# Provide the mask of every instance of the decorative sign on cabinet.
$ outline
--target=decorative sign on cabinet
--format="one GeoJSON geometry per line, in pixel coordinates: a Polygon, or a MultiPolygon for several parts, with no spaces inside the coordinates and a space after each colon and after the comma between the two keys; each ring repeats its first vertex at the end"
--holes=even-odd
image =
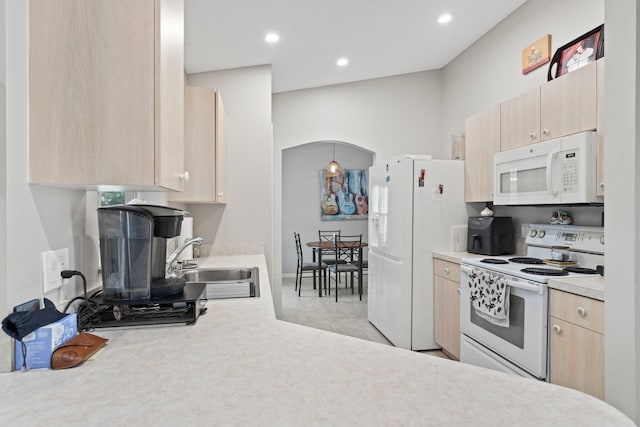
{"type": "Polygon", "coordinates": [[[184,176],[184,9],[183,0],[117,0],[103,1],[68,0],[62,1],[30,0],[29,17],[29,183],[80,188],[98,188],[109,185],[129,190],[161,189],[182,190],[184,176]]]}
{"type": "Polygon", "coordinates": [[[171,192],[168,200],[186,203],[226,203],[225,126],[226,119],[224,107],[220,93],[212,89],[197,87],[185,87],[185,168],[190,171],[190,180],[185,183],[184,192],[171,192]]]}

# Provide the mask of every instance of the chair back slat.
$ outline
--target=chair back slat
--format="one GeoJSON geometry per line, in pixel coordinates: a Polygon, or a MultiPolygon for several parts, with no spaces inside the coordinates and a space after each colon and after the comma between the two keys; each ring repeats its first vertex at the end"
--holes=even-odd
{"type": "Polygon", "coordinates": [[[334,249],[336,261],[337,263],[342,262],[352,263],[356,262],[359,263],[360,261],[358,257],[360,246],[361,248],[362,236],[361,234],[359,235],[341,235],[334,244],[334,249]]]}

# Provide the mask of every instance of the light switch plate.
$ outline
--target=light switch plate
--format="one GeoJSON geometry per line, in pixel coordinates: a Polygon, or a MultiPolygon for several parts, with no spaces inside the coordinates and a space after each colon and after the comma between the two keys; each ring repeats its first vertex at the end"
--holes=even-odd
{"type": "Polygon", "coordinates": [[[56,289],[62,286],[62,278],[60,274],[63,270],[68,269],[69,259],[69,248],[64,248],[53,251],[47,251],[42,253],[42,261],[43,293],[46,293],[56,289]]]}

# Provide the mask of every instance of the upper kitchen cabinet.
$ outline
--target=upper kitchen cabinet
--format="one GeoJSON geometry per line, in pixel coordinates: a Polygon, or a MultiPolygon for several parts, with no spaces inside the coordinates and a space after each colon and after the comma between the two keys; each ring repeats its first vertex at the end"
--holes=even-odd
{"type": "Polygon", "coordinates": [[[220,93],[212,89],[196,87],[185,87],[185,165],[189,173],[189,179],[185,182],[184,191],[180,193],[176,192],[170,193],[169,200],[186,203],[226,203],[226,197],[225,112],[220,93]]]}
{"type": "Polygon", "coordinates": [[[542,140],[548,140],[588,130],[594,130],[597,126],[597,92],[596,88],[597,78],[597,61],[568,74],[553,80],[541,86],[540,112],[542,140]]]}
{"type": "Polygon", "coordinates": [[[484,202],[493,200],[493,154],[500,151],[500,106],[496,105],[489,109],[476,114],[466,119],[465,124],[465,202],[484,202]]]}
{"type": "Polygon", "coordinates": [[[501,103],[501,151],[568,135],[597,128],[597,94],[596,85],[598,64],[602,61],[596,61],[580,69],[544,84],[534,89],[501,103]]]}
{"type": "Polygon", "coordinates": [[[541,141],[540,134],[540,86],[536,88],[520,95],[505,102],[500,105],[500,151],[503,151],[534,143],[541,141]]]}
{"type": "Polygon", "coordinates": [[[125,189],[183,189],[184,169],[184,0],[112,0],[108,1],[68,0],[30,0],[29,24],[29,183],[93,189],[102,185],[118,185],[125,189]]]}

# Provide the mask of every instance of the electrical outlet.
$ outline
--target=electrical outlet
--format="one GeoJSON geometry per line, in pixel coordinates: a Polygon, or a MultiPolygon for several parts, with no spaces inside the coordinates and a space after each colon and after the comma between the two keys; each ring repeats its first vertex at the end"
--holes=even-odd
{"type": "Polygon", "coordinates": [[[69,248],[64,248],[53,251],[47,251],[42,253],[43,293],[46,293],[62,286],[62,278],[60,274],[63,270],[68,269],[69,259],[69,248]]]}

